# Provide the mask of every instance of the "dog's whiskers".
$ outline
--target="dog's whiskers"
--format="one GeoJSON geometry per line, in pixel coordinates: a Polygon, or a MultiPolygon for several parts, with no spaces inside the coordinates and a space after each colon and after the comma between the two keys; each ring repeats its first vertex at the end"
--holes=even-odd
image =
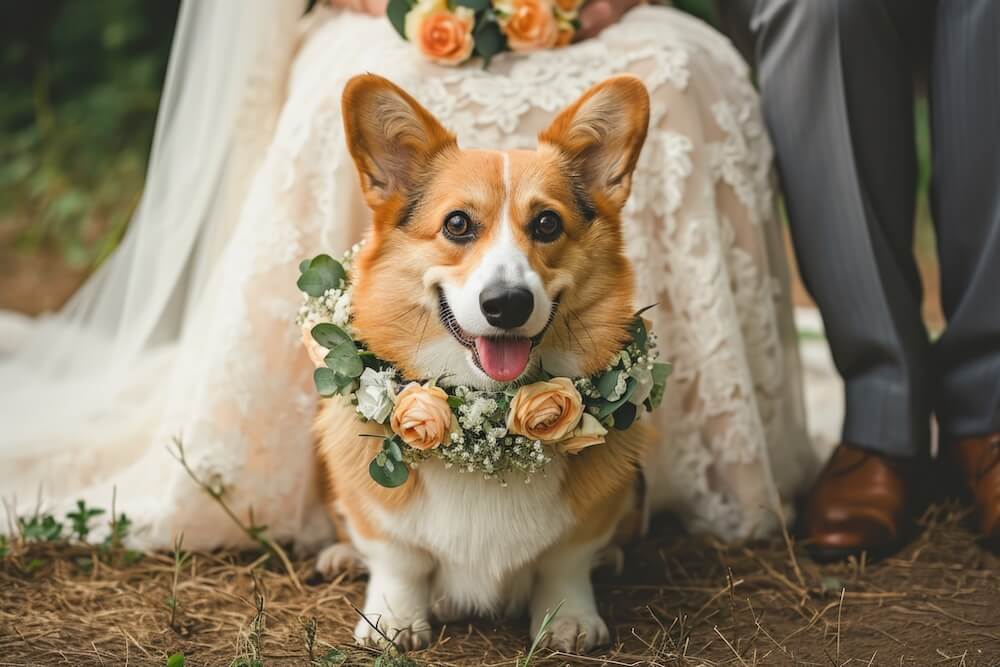
{"type": "Polygon", "coordinates": [[[426,310],[424,310],[421,315],[420,319],[418,319],[418,326],[421,319],[423,320],[423,325],[419,339],[415,350],[415,354],[419,353],[429,322],[429,312],[426,310]]]}
{"type": "MultiPolygon", "coordinates": [[[[573,316],[580,325],[580,326],[589,339],[591,348],[596,348],[597,346],[587,326],[579,316],[576,311],[570,310],[567,314],[573,316]]],[[[572,328],[567,321],[567,328],[570,333],[577,341],[581,351],[587,351],[580,338],[576,334],[573,326],[572,328]]]]}

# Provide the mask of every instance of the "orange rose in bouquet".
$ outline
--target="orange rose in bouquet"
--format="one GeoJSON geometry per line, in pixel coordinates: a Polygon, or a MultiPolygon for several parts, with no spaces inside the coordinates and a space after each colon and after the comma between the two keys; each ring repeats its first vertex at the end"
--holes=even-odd
{"type": "Polygon", "coordinates": [[[548,0],[506,0],[496,5],[500,25],[507,38],[508,45],[512,51],[532,51],[550,48],[556,45],[559,38],[559,28],[554,5],[548,0]]]}
{"type": "Polygon", "coordinates": [[[462,63],[472,55],[474,44],[472,33],[475,22],[475,13],[467,7],[456,6],[453,11],[448,9],[445,0],[420,0],[406,16],[405,23],[406,36],[428,60],[445,65],[456,65],[462,63]]]}
{"type": "Polygon", "coordinates": [[[435,63],[454,66],[462,63],[475,56],[481,57],[487,67],[492,56],[504,51],[532,51],[568,45],[572,40],[578,26],[578,13],[583,0],[389,0],[387,14],[392,24],[403,38],[413,43],[424,57],[435,63]]]}

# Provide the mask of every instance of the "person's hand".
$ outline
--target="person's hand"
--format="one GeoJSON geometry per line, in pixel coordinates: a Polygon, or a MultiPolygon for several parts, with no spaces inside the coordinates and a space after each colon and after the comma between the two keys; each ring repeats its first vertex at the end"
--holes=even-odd
{"type": "Polygon", "coordinates": [[[596,36],[606,28],[618,22],[625,13],[639,4],[641,0],[591,0],[582,7],[579,14],[580,28],[574,37],[578,41],[596,36]]]}
{"type": "Polygon", "coordinates": [[[385,16],[388,0],[328,0],[329,4],[334,7],[342,8],[375,16],[385,16]]]}

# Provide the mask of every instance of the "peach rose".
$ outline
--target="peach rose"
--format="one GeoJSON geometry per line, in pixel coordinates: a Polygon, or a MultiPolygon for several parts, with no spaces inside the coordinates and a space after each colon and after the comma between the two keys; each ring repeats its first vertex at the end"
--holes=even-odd
{"type": "Polygon", "coordinates": [[[439,0],[421,0],[407,15],[405,21],[405,32],[408,39],[415,44],[420,52],[431,61],[446,65],[456,65],[468,59],[472,54],[474,43],[472,35],[475,19],[475,13],[467,7],[456,7],[453,12],[448,10],[446,3],[439,0]]]}
{"type": "Polygon", "coordinates": [[[394,409],[390,419],[391,429],[411,447],[422,450],[435,448],[444,443],[451,433],[453,416],[447,401],[447,395],[440,387],[422,386],[416,383],[410,383],[397,395],[394,409]]]}
{"type": "Polygon", "coordinates": [[[552,443],[565,439],[577,426],[583,413],[582,398],[570,379],[564,378],[553,378],[552,380],[539,382],[519,388],[511,402],[507,422],[508,431],[547,443],[552,443]]]}
{"type": "Polygon", "coordinates": [[[557,448],[561,453],[570,454],[576,454],[591,446],[604,443],[607,430],[594,416],[584,413],[578,426],[568,438],[558,443],[557,448]]]}
{"type": "Polygon", "coordinates": [[[559,27],[550,0],[513,0],[498,7],[505,16],[501,18],[500,25],[507,38],[509,47],[514,51],[532,51],[554,47],[559,39],[559,27]]]}

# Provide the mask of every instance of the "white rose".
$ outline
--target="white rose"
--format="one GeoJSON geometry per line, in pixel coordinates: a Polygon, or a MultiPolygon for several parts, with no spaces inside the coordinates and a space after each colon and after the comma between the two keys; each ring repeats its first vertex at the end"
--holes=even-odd
{"type": "Polygon", "coordinates": [[[643,403],[650,395],[653,388],[653,379],[651,370],[648,367],[648,360],[641,363],[637,363],[630,369],[629,376],[636,380],[636,388],[629,400],[631,403],[641,407],[643,403]]]}
{"type": "Polygon", "coordinates": [[[393,410],[393,399],[395,392],[395,384],[389,372],[380,373],[367,367],[359,378],[360,386],[357,392],[357,411],[367,419],[383,424],[393,410]]]}

